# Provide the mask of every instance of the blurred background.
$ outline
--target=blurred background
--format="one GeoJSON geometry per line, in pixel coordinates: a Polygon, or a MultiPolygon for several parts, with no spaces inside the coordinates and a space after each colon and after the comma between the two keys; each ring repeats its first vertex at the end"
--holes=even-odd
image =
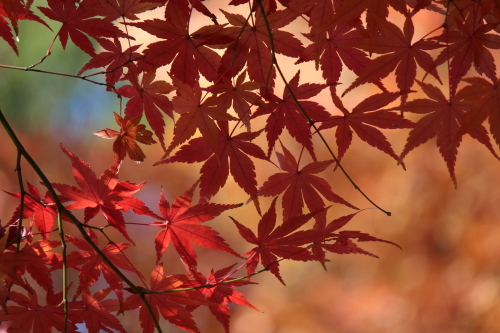
{"type": "MultiPolygon", "coordinates": [[[[319,263],[283,262],[280,266],[286,287],[270,274],[261,274],[254,279],[259,285],[240,289],[261,312],[240,306],[232,306],[231,331],[235,333],[333,333],[500,332],[500,168],[497,160],[484,147],[466,137],[459,150],[456,168],[458,190],[454,186],[433,139],[407,155],[405,171],[391,158],[356,138],[342,162],[348,173],[373,201],[393,214],[389,217],[373,208],[359,213],[344,229],[361,231],[400,244],[402,250],[384,243],[366,243],[359,246],[377,255],[379,259],[362,255],[331,255],[326,272],[319,263]]],[[[96,85],[68,77],[0,68],[0,107],[25,146],[52,182],[75,184],[68,159],[59,148],[60,143],[86,161],[99,176],[112,162],[112,142],[91,134],[106,127],[117,129],[112,113],[120,108],[118,98],[96,85]]],[[[159,144],[152,146],[141,146],[148,158],[141,165],[126,159],[121,168],[119,179],[147,183],[137,196],[156,212],[160,188],[164,187],[170,200],[177,198],[198,179],[200,164],[151,166],[163,156],[159,144]]],[[[21,22],[19,58],[3,43],[0,49],[0,63],[15,66],[29,66],[43,57],[55,33],[30,22],[21,22]]],[[[250,203],[242,208],[226,212],[210,223],[236,251],[243,253],[251,249],[242,243],[230,216],[255,230],[260,218],[250,203]]],[[[158,230],[140,226],[130,226],[129,233],[137,236],[136,245],[126,252],[148,280],[156,257],[153,240],[158,230]]],[[[57,40],[50,56],[37,69],[76,74],[89,58],[69,43],[65,53],[57,40]]],[[[10,192],[19,192],[16,173],[16,150],[4,131],[0,128],[0,189],[10,192]]],[[[355,190],[340,172],[329,169],[322,173],[336,193],[359,208],[370,208],[370,204],[355,190]]],[[[206,274],[213,268],[217,270],[237,262],[236,258],[218,252],[199,249],[200,271],[206,274]]],[[[223,332],[222,327],[208,311],[198,309],[193,313],[202,333],[223,332]]],[[[248,198],[230,179],[224,189],[212,200],[220,203],[243,202],[248,198]]],[[[8,221],[18,203],[5,193],[0,193],[0,218],[3,225],[8,221]]],[[[166,274],[184,273],[174,251],[168,249],[163,257],[166,274]]],[[[369,96],[375,88],[364,86],[347,95],[344,102],[348,108],[358,104],[361,96],[369,96]]],[[[408,131],[386,133],[397,154],[402,151],[408,131]]],[[[321,76],[309,63],[302,66],[301,82],[321,82],[321,76]]],[[[259,185],[279,170],[266,164],[257,164],[259,185]]],[[[129,332],[139,332],[138,316],[129,315],[119,317],[129,332]]],[[[335,204],[329,211],[329,221],[353,211],[335,204]]],[[[25,162],[22,169],[24,178],[46,192],[25,162]]],[[[326,91],[315,99],[336,114],[326,91]]],[[[152,221],[126,214],[127,222],[148,223],[152,221]]],[[[318,142],[318,160],[331,159],[318,142]]],[[[271,201],[264,197],[260,205],[266,212],[271,201]]],[[[167,332],[182,331],[163,321],[167,332]]],[[[120,235],[111,233],[117,242],[124,242],[120,235]]],[[[224,3],[213,1],[213,8],[223,7],[224,3]]],[[[138,38],[137,43],[146,44],[151,41],[138,38]]],[[[349,74],[341,81],[348,87],[349,74]]],[[[204,17],[198,26],[210,23],[204,17]]],[[[327,132],[334,147],[333,132],[327,132]]],[[[92,290],[102,288],[104,284],[97,283],[92,290]]],[[[419,22],[433,22],[418,16],[419,22]]],[[[167,79],[166,72],[157,75],[167,79]]],[[[281,95],[282,85],[275,90],[281,95]]],[[[72,278],[77,278],[76,272],[71,271],[72,278]]],[[[76,229],[67,232],[76,235],[76,229]]]]}

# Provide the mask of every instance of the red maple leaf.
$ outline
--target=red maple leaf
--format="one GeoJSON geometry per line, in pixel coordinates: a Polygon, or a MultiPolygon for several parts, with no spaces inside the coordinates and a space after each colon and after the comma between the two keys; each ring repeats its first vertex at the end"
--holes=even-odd
{"type": "Polygon", "coordinates": [[[381,33],[367,39],[365,49],[370,52],[385,54],[370,61],[353,83],[344,91],[343,95],[358,86],[365,83],[372,82],[377,82],[389,75],[395,69],[396,81],[397,85],[400,91],[406,93],[402,95],[403,103],[406,99],[407,95],[414,83],[417,71],[417,64],[428,73],[432,74],[439,82],[441,82],[432,57],[424,51],[443,47],[439,42],[421,39],[412,43],[414,28],[412,19],[409,15],[406,20],[402,31],[394,24],[382,19],[377,19],[377,23],[381,33]]]}
{"type": "Polygon", "coordinates": [[[24,260],[19,260],[16,264],[17,272],[22,275],[27,271],[39,285],[43,287],[48,293],[53,293],[53,282],[50,273],[49,265],[51,265],[62,259],[59,253],[47,252],[59,246],[61,242],[57,241],[44,240],[31,243],[32,244],[27,243],[19,253],[21,253],[24,260]]]}
{"type": "Polygon", "coordinates": [[[280,29],[293,21],[296,17],[288,16],[288,12],[284,10],[275,12],[268,15],[264,18],[259,7],[256,9],[254,18],[251,22],[241,15],[229,13],[221,10],[229,22],[233,27],[226,28],[227,35],[232,37],[236,40],[231,48],[228,47],[221,60],[221,65],[219,72],[223,75],[229,77],[234,77],[241,71],[246,64],[250,80],[259,83],[267,89],[272,91],[274,86],[274,81],[276,74],[272,62],[271,44],[275,52],[281,54],[291,57],[299,57],[303,50],[302,43],[289,32],[280,29]],[[273,42],[271,43],[269,34],[271,34],[273,42]]]}
{"type": "Polygon", "coordinates": [[[380,239],[358,231],[337,231],[347,224],[358,212],[355,213],[338,218],[326,224],[326,220],[317,220],[313,230],[317,231],[321,236],[322,242],[316,242],[311,248],[312,253],[313,253],[322,260],[319,260],[326,269],[324,264],[327,260],[325,256],[325,251],[341,254],[359,253],[379,258],[378,257],[367,251],[360,248],[353,240],[357,238],[359,242],[364,241],[375,241],[388,243],[401,248],[400,246],[392,242],[380,239]]]}
{"type": "Polygon", "coordinates": [[[135,15],[155,8],[161,5],[153,0],[154,1],[136,0],[99,0],[98,6],[93,7],[92,10],[98,15],[105,17],[105,19],[111,22],[121,17],[121,18],[131,20],[139,20],[139,17],[135,15]]]}
{"type": "Polygon", "coordinates": [[[375,127],[386,129],[405,128],[413,128],[413,124],[410,120],[404,119],[401,115],[381,109],[398,98],[401,94],[398,92],[383,92],[369,97],[362,101],[349,112],[342,104],[341,100],[337,96],[334,100],[337,107],[342,111],[343,115],[339,116],[333,116],[328,120],[324,121],[319,128],[319,130],[336,127],[336,141],[338,148],[338,159],[340,161],[349,147],[352,141],[353,133],[355,133],[364,141],[376,148],[384,152],[397,160],[399,159],[393,150],[390,144],[383,133],[375,127]]]}
{"type": "MultiPolygon", "coordinates": [[[[483,128],[481,125],[487,118],[489,123],[490,132],[498,145],[500,146],[500,93],[498,87],[498,80],[491,82],[482,78],[477,77],[475,78],[467,78],[463,80],[470,84],[470,85],[463,88],[462,93],[463,95],[467,94],[467,99],[472,102],[471,105],[471,112],[468,112],[464,117],[460,133],[474,133],[474,130],[483,128]]],[[[493,150],[487,145],[486,145],[488,149],[493,150]]],[[[496,155],[492,150],[492,154],[496,155]]]]}
{"type": "Polygon", "coordinates": [[[99,290],[93,295],[91,295],[88,287],[81,292],[81,301],[74,301],[70,303],[70,311],[75,317],[75,322],[84,323],[89,333],[98,333],[102,330],[111,333],[111,328],[112,329],[121,333],[128,333],[118,319],[116,315],[109,313],[119,311],[119,301],[112,299],[104,299],[112,290],[112,288],[107,288],[99,290]]]}
{"type": "Polygon", "coordinates": [[[205,225],[200,225],[199,223],[207,222],[216,217],[226,210],[241,206],[241,204],[226,205],[204,202],[191,206],[194,191],[199,182],[199,179],[196,183],[170,205],[164,194],[163,189],[160,196],[159,207],[163,220],[154,222],[149,225],[165,228],[157,234],[155,241],[155,246],[157,254],[157,264],[160,260],[162,254],[168,247],[172,243],[182,260],[190,267],[197,267],[197,256],[193,244],[206,248],[224,251],[233,255],[240,257],[236,252],[227,245],[222,237],[220,237],[218,232],[205,225]]]}
{"type": "Polygon", "coordinates": [[[273,200],[270,208],[262,217],[258,226],[258,235],[255,235],[250,229],[231,218],[236,225],[241,236],[248,242],[257,246],[244,254],[249,257],[247,264],[247,274],[250,275],[254,273],[259,262],[267,269],[268,269],[284,284],[279,271],[279,264],[280,258],[285,259],[298,260],[302,261],[317,260],[318,258],[309,251],[308,248],[302,248],[303,245],[319,241],[318,233],[312,230],[308,230],[296,231],[317,214],[325,210],[323,210],[303,215],[299,215],[285,220],[281,225],[276,226],[276,210],[275,208],[277,197],[273,200]]]}
{"type": "MultiPolygon", "coordinates": [[[[408,102],[407,105],[399,107],[401,110],[415,113],[428,114],[417,122],[409,135],[405,146],[400,156],[401,161],[411,150],[424,143],[431,138],[437,136],[436,142],[440,152],[446,163],[453,182],[456,187],[457,183],[454,170],[456,158],[461,140],[459,135],[460,125],[463,121],[464,116],[469,112],[471,101],[464,98],[469,96],[469,92],[465,90],[461,90],[449,99],[445,97],[441,90],[433,85],[417,81],[422,89],[429,98],[423,99],[418,99],[408,102]]],[[[496,155],[493,150],[489,139],[483,126],[478,126],[468,132],[471,136],[487,147],[496,155]]]]}
{"type": "Polygon", "coordinates": [[[440,53],[436,59],[436,66],[450,60],[449,69],[450,94],[454,94],[460,81],[467,74],[473,63],[475,68],[480,74],[484,73],[491,81],[496,81],[496,67],[493,56],[489,49],[500,49],[500,35],[488,33],[498,26],[498,23],[489,23],[485,24],[483,20],[479,19],[481,11],[480,7],[476,7],[475,13],[470,15],[465,19],[455,19],[455,30],[444,29],[442,34],[434,39],[437,41],[447,43],[445,49],[440,53]]]}
{"type": "MultiPolygon", "coordinates": [[[[98,280],[101,273],[108,284],[115,292],[121,301],[123,297],[123,286],[121,278],[115,273],[94,249],[85,240],[66,235],[67,241],[75,245],[80,250],[71,252],[67,255],[66,262],[67,267],[75,269],[79,271],[79,285],[75,294],[75,298],[83,291],[87,289],[91,286],[98,280]]],[[[137,270],[125,255],[124,252],[130,245],[122,243],[109,243],[101,249],[102,253],[118,268],[132,272],[142,278],[142,274],[137,270]]],[[[62,268],[62,260],[58,260],[54,265],[53,270],[62,268]]],[[[93,237],[93,241],[97,244],[97,238],[93,237]]]]}
{"type": "Polygon", "coordinates": [[[127,77],[133,85],[125,85],[117,90],[118,93],[130,99],[127,103],[125,109],[125,113],[130,119],[141,116],[144,113],[148,122],[156,135],[159,139],[162,146],[165,150],[164,137],[164,130],[165,122],[160,110],[173,119],[172,104],[166,95],[175,89],[172,85],[162,80],[154,81],[156,75],[154,71],[143,73],[142,80],[140,85],[137,77],[130,73],[127,77]]]}
{"type": "Polygon", "coordinates": [[[124,159],[127,154],[131,160],[138,162],[142,162],[146,157],[141,148],[137,145],[136,141],[148,145],[156,143],[152,137],[152,131],[146,130],[145,125],[139,124],[141,117],[130,118],[128,115],[124,118],[114,112],[116,122],[121,128],[120,132],[107,128],[103,130],[94,133],[94,134],[107,139],[115,139],[113,146],[113,150],[118,160],[120,161],[124,159]]]}
{"type": "Polygon", "coordinates": [[[209,91],[217,95],[217,104],[226,110],[232,107],[242,122],[247,128],[249,132],[250,130],[251,106],[255,105],[260,101],[260,97],[252,91],[257,89],[261,86],[256,82],[250,82],[252,81],[245,82],[246,73],[244,70],[238,77],[234,85],[228,77],[222,77],[220,82],[209,88],[209,91]]]}
{"type": "Polygon", "coordinates": [[[259,146],[250,142],[259,136],[262,131],[254,132],[244,132],[236,135],[229,131],[227,122],[219,122],[219,126],[217,146],[217,151],[213,150],[209,142],[204,138],[197,138],[190,140],[188,144],[183,146],[174,156],[158,162],[155,165],[166,163],[179,162],[192,163],[197,162],[206,161],[201,169],[200,195],[203,200],[208,200],[220,190],[225,184],[230,172],[235,181],[254,201],[259,211],[257,184],[255,166],[250,156],[265,160],[268,158],[259,146]]]}
{"type": "MultiPolygon", "coordinates": [[[[208,306],[211,312],[224,327],[226,333],[229,333],[230,317],[230,310],[229,303],[247,306],[259,311],[259,310],[248,301],[241,292],[240,292],[232,288],[255,283],[247,280],[230,281],[231,277],[234,272],[230,274],[231,269],[236,265],[232,265],[214,272],[213,269],[206,278],[201,272],[191,270],[193,277],[188,284],[194,288],[208,285],[212,285],[212,287],[199,288],[200,293],[209,301],[219,306],[208,306]]],[[[188,306],[188,310],[193,310],[199,306],[193,305],[195,306],[188,306]]]]}
{"type": "MultiPolygon", "coordinates": [[[[33,222],[42,235],[43,239],[48,239],[53,230],[54,220],[57,216],[57,212],[55,208],[55,204],[49,192],[46,192],[45,196],[42,198],[38,189],[27,181],[28,194],[24,196],[24,204],[23,219],[33,217],[33,222]]],[[[18,206],[9,222],[9,225],[17,224],[20,218],[20,206],[18,206]]],[[[21,197],[20,193],[13,193],[5,192],[19,200],[21,197]]],[[[64,202],[65,198],[61,197],[58,199],[64,202]]]]}
{"type": "Polygon", "coordinates": [[[189,139],[199,130],[204,138],[209,142],[213,150],[218,150],[218,128],[215,121],[219,121],[238,120],[227,113],[227,110],[222,107],[216,97],[203,98],[201,88],[198,82],[191,86],[173,78],[174,85],[178,88],[176,96],[171,100],[175,111],[181,114],[175,125],[173,132],[174,136],[164,156],[168,156],[173,149],[189,139]]]}
{"type": "Polygon", "coordinates": [[[13,283],[18,285],[32,292],[32,289],[23,278],[19,272],[18,267],[28,265],[38,265],[41,261],[45,263],[42,259],[39,258],[33,259],[33,257],[22,252],[17,252],[14,247],[8,247],[7,244],[8,237],[5,234],[0,240],[0,282],[2,285],[4,281],[8,283],[13,283]]]}
{"type": "Polygon", "coordinates": [[[128,211],[131,207],[136,214],[155,216],[146,206],[141,200],[131,196],[141,189],[144,183],[137,185],[124,181],[118,183],[118,171],[119,165],[115,163],[98,178],[90,167],[82,160],[61,145],[61,148],[71,160],[75,179],[80,188],[64,184],[53,184],[51,185],[69,200],[74,202],[68,205],[66,209],[85,209],[84,223],[86,224],[101,211],[108,222],[122,233],[129,241],[133,242],[126,231],[125,224],[121,211],[128,211]]]}
{"type": "Polygon", "coordinates": [[[344,24],[328,31],[328,37],[326,34],[321,40],[317,38],[316,42],[306,47],[303,53],[296,63],[314,60],[316,61],[316,70],[321,65],[322,75],[334,95],[342,70],[343,64],[359,76],[370,61],[367,55],[360,49],[360,43],[363,38],[362,34],[357,30],[353,30],[352,26],[348,24],[344,24]]]}
{"type": "Polygon", "coordinates": [[[269,103],[259,109],[254,113],[253,117],[257,117],[264,114],[270,114],[267,119],[265,128],[269,145],[268,152],[269,157],[283,129],[286,127],[291,136],[306,148],[314,159],[315,159],[309,120],[316,121],[325,121],[331,116],[323,107],[314,101],[306,100],[315,96],[328,86],[327,85],[308,83],[299,85],[300,70],[295,75],[291,80],[288,85],[292,92],[285,86],[282,99],[272,94],[268,94],[265,96],[269,103]],[[297,106],[297,101],[299,102],[301,107],[297,106]],[[304,115],[305,111],[309,119],[304,115]]]}
{"type": "MultiPolygon", "coordinates": [[[[165,20],[156,19],[152,20],[147,20],[137,23],[128,23],[128,25],[137,27],[155,36],[165,40],[149,44],[147,49],[144,52],[146,58],[140,62],[140,67],[144,70],[149,70],[169,64],[171,67],[169,71],[170,75],[191,86],[193,86],[199,79],[200,72],[208,81],[214,82],[218,77],[218,69],[220,61],[220,57],[215,51],[201,44],[196,40],[198,31],[196,31],[191,34],[188,32],[189,16],[174,3],[170,2],[168,8],[165,12],[165,20]]],[[[216,26],[216,30],[220,30],[224,26],[216,26]]],[[[204,27],[199,30],[203,31],[204,27]]]]}
{"type": "Polygon", "coordinates": [[[124,67],[128,68],[128,70],[137,73],[138,71],[135,64],[132,60],[140,58],[140,54],[136,52],[140,45],[137,45],[130,47],[124,51],[118,38],[116,38],[112,41],[100,38],[96,40],[105,51],[94,55],[82,68],[78,73],[79,75],[88,70],[95,68],[106,67],[106,83],[111,86],[114,86],[122,77],[124,67]]]}
{"type": "MultiPolygon", "coordinates": [[[[200,333],[192,317],[191,312],[186,309],[185,305],[214,305],[211,303],[207,302],[199,292],[195,290],[168,292],[170,290],[179,289],[185,287],[189,280],[187,276],[181,274],[164,276],[163,266],[160,263],[153,271],[150,278],[151,287],[148,289],[140,287],[144,291],[159,292],[164,291],[164,293],[147,293],[145,296],[151,307],[156,318],[159,319],[159,312],[167,320],[171,323],[189,332],[200,333]]],[[[130,310],[140,307],[139,316],[141,325],[144,333],[153,333],[154,329],[154,323],[148,311],[144,306],[138,294],[133,294],[126,299],[123,306],[123,310],[130,310]]]]}
{"type": "Polygon", "coordinates": [[[277,157],[281,168],[284,172],[275,174],[269,177],[259,190],[259,195],[266,196],[276,196],[284,192],[282,203],[283,209],[283,217],[286,221],[291,218],[302,214],[302,209],[304,205],[304,201],[311,212],[318,211],[325,207],[324,202],[319,193],[329,201],[339,203],[355,209],[358,209],[334,193],[328,183],[323,178],[314,175],[323,171],[334,162],[332,160],[328,161],[313,162],[299,169],[298,163],[294,156],[282,145],[283,154],[276,152],[277,157]]]}
{"type": "MultiPolygon", "coordinates": [[[[20,293],[14,291],[10,291],[6,294],[11,300],[19,305],[9,305],[5,311],[0,314],[0,321],[9,321],[8,332],[25,333],[51,333],[53,328],[57,329],[60,333],[64,331],[65,323],[65,317],[62,305],[62,293],[56,294],[47,293],[46,300],[47,305],[40,305],[38,301],[38,296],[36,292],[31,292],[26,296],[20,293]]],[[[74,318],[70,311],[68,319],[68,331],[76,332],[77,328],[73,322],[74,318]]]]}
{"type": "Polygon", "coordinates": [[[0,0],[0,35],[13,49],[18,56],[19,54],[11,29],[6,20],[2,17],[8,17],[17,39],[18,35],[19,29],[18,22],[20,20],[27,20],[36,21],[44,25],[50,29],[50,27],[41,19],[30,10],[31,5],[33,0],[29,1],[17,0],[0,0]]]}
{"type": "Polygon", "coordinates": [[[125,38],[129,37],[110,22],[101,18],[95,18],[95,13],[90,9],[95,5],[97,0],[84,0],[80,2],[71,1],[46,0],[49,8],[43,7],[38,7],[43,14],[52,20],[62,22],[62,26],[57,34],[64,49],[69,36],[75,45],[91,56],[95,55],[94,47],[86,34],[94,38],[104,37],[113,38],[121,37],[125,38]]]}

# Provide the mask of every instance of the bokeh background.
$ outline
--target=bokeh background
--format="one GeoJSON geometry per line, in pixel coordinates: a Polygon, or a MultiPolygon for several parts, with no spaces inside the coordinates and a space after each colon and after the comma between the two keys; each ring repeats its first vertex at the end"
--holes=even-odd
{"type": "MultiPolygon", "coordinates": [[[[342,162],[350,175],[377,204],[393,213],[391,218],[375,209],[367,209],[356,216],[345,229],[362,231],[399,244],[402,250],[384,243],[361,244],[363,248],[378,255],[379,259],[362,255],[332,255],[325,271],[319,263],[284,262],[280,265],[286,286],[281,285],[271,274],[261,274],[254,279],[259,285],[240,289],[261,312],[240,306],[233,306],[231,331],[235,333],[327,333],[438,332],[443,333],[500,332],[500,168],[497,160],[483,147],[466,137],[459,150],[456,170],[459,188],[454,187],[433,139],[410,153],[406,160],[407,171],[403,170],[392,158],[356,139],[342,162]]],[[[89,163],[98,175],[112,164],[111,142],[91,134],[104,128],[116,128],[112,113],[120,108],[118,98],[100,87],[84,81],[60,76],[0,68],[0,107],[25,146],[52,182],[74,184],[69,161],[59,148],[60,143],[89,163]]],[[[127,160],[121,168],[120,179],[147,183],[137,196],[156,211],[161,185],[166,189],[169,199],[175,199],[196,181],[200,165],[173,165],[151,166],[163,155],[159,145],[142,147],[148,157],[141,165],[127,160]]],[[[43,57],[54,36],[54,32],[29,22],[22,22],[18,57],[3,43],[0,48],[0,64],[27,67],[43,57]]],[[[255,230],[260,218],[251,204],[228,212],[208,224],[220,231],[234,249],[243,253],[250,249],[241,242],[229,215],[255,230]]],[[[155,257],[153,240],[158,230],[132,225],[129,232],[137,237],[136,245],[127,253],[148,279],[155,257]]],[[[76,74],[88,58],[69,43],[65,53],[57,40],[50,56],[38,67],[45,70],[76,74]]],[[[0,128],[0,188],[11,193],[19,191],[15,170],[16,151],[4,130],[0,128]]],[[[330,182],[335,192],[360,208],[370,208],[370,204],[356,191],[339,171],[326,170],[322,175],[330,182]]],[[[235,258],[217,252],[200,250],[200,271],[207,273],[212,268],[218,269],[237,262],[235,258]]],[[[194,314],[201,331],[207,333],[223,332],[222,326],[206,310],[196,310],[194,314]]],[[[247,201],[244,193],[230,180],[213,201],[222,203],[247,201]]],[[[0,193],[0,218],[3,225],[8,221],[18,203],[5,193],[0,193]]],[[[183,269],[173,251],[167,251],[163,258],[167,274],[182,273],[183,269]]],[[[357,105],[361,97],[374,93],[373,87],[365,86],[347,95],[344,101],[347,107],[357,105]]],[[[396,153],[402,150],[408,131],[387,133],[396,153]]],[[[313,71],[311,64],[304,64],[300,81],[320,82],[320,73],[313,71]]],[[[138,317],[131,315],[119,317],[129,332],[139,332],[138,317]]],[[[433,16],[418,16],[418,26],[423,31],[439,24],[433,16]]],[[[265,164],[257,164],[260,171],[259,185],[278,170],[265,164]]],[[[328,214],[329,220],[352,213],[349,209],[334,204],[328,214]]],[[[27,164],[23,164],[23,177],[43,189],[27,164]]],[[[316,99],[336,113],[326,93],[316,99]]],[[[318,144],[318,159],[329,159],[325,149],[318,144]]],[[[128,214],[127,221],[141,223],[152,222],[128,214]]],[[[182,331],[163,321],[167,332],[182,331]]],[[[223,2],[211,1],[211,8],[225,7],[223,2]]],[[[342,81],[346,88],[351,78],[347,72],[342,81]]],[[[264,210],[268,209],[270,201],[264,198],[261,203],[264,210]]],[[[146,44],[151,42],[141,37],[135,43],[146,44]]],[[[200,17],[199,26],[210,23],[200,17]]],[[[326,132],[334,145],[333,132],[326,132]]],[[[112,234],[117,241],[123,241],[118,234],[112,234]]],[[[295,22],[297,30],[304,23],[295,22]]],[[[105,285],[97,283],[94,291],[105,285]]],[[[59,26],[51,25],[55,32],[59,26]]]]}

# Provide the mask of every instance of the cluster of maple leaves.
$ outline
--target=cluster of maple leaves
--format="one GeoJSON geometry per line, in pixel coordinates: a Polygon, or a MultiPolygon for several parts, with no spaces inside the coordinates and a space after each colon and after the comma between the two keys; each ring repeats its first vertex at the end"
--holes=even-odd
{"type": "Polygon", "coordinates": [[[498,159],[489,135],[500,145],[500,96],[493,50],[500,49],[500,6],[498,1],[447,0],[281,0],[232,0],[225,9],[213,14],[201,0],[49,0],[37,9],[46,17],[37,16],[31,8],[33,0],[0,0],[0,36],[17,53],[16,41],[19,20],[33,20],[51,29],[65,48],[69,40],[91,57],[75,76],[86,79],[85,72],[99,69],[106,90],[127,99],[124,109],[114,115],[118,127],[94,133],[113,141],[114,163],[98,177],[88,164],[61,145],[70,162],[77,186],[45,182],[46,194],[28,182],[18,193],[7,193],[21,201],[8,223],[0,228],[0,321],[9,321],[8,332],[76,331],[78,324],[85,324],[89,332],[127,332],[115,314],[139,308],[139,319],[144,332],[161,331],[160,317],[188,331],[199,332],[191,311],[205,305],[229,333],[230,321],[229,302],[254,308],[235,287],[252,284],[251,276],[267,269],[283,283],[279,268],[280,260],[317,261],[325,266],[327,253],[368,253],[355,242],[376,241],[392,243],[358,231],[341,230],[358,212],[327,222],[327,210],[331,202],[358,209],[332,191],[330,184],[317,174],[338,166],[355,136],[402,163],[408,153],[433,137],[456,185],[454,167],[461,139],[466,133],[487,147],[498,159]],[[118,180],[119,167],[126,157],[138,162],[147,158],[139,145],[160,143],[165,155],[155,165],[170,163],[201,163],[200,179],[173,203],[161,192],[157,213],[134,195],[145,185],[118,180]],[[256,234],[242,222],[232,219],[242,238],[253,248],[244,254],[236,253],[217,231],[203,224],[242,204],[216,204],[209,201],[226,184],[229,174],[254,204],[261,217],[256,234]],[[111,241],[100,247],[96,233],[108,225],[118,230],[128,242],[134,244],[122,212],[131,212],[151,218],[150,226],[160,228],[154,242],[158,260],[148,282],[124,253],[130,244],[111,241]],[[225,252],[243,260],[241,265],[214,269],[207,276],[198,271],[196,246],[225,252]],[[324,83],[300,83],[300,70],[288,81],[278,60],[283,55],[298,63],[313,61],[324,83]],[[187,269],[187,274],[165,275],[161,260],[163,252],[172,245],[187,269]],[[432,31],[416,40],[414,33],[415,18],[422,10],[441,14],[432,31]],[[313,136],[335,137],[337,151],[331,160],[317,161],[313,136]],[[380,129],[411,129],[402,153],[396,154],[380,129]],[[357,87],[369,83],[381,90],[348,110],[343,103],[357,87]],[[52,275],[70,268],[79,271],[79,283],[55,290],[52,275]],[[259,186],[254,158],[273,164],[276,159],[281,170],[259,186]],[[159,39],[141,49],[129,32],[129,27],[138,28],[159,39]],[[312,98],[327,88],[337,111],[331,112],[312,98]],[[285,28],[296,20],[304,21],[306,44],[285,28]],[[192,32],[190,25],[194,10],[206,16],[208,24],[192,32]],[[339,93],[340,76],[350,70],[357,78],[339,93]],[[298,156],[292,154],[292,143],[282,140],[284,129],[303,148],[298,156]],[[62,233],[62,226],[68,223],[76,224],[82,234],[80,238],[62,233]],[[92,294],[91,288],[101,275],[109,287],[92,294]],[[136,15],[155,9],[164,17],[143,20],[136,15]],[[46,292],[45,302],[40,300],[26,274],[46,292]],[[274,197],[268,210],[261,214],[261,197],[274,197]],[[231,6],[247,6],[247,16],[231,13],[231,6]],[[386,87],[389,74],[394,73],[396,91],[389,91],[386,87]],[[136,286],[122,274],[128,271],[144,284],[136,286]],[[403,17],[401,28],[391,21],[390,11],[403,17]],[[69,242],[79,250],[68,253],[57,250],[69,242]],[[78,221],[70,211],[83,209],[84,220],[78,221]],[[164,137],[166,122],[174,122],[173,132],[164,137]],[[268,144],[263,148],[252,141],[262,135],[268,144]],[[421,114],[416,123],[404,117],[410,113],[421,114]],[[277,79],[286,85],[282,93],[275,91],[277,79]],[[201,198],[197,204],[191,203],[197,187],[201,198]],[[158,73],[168,73],[169,82],[157,79],[158,73]],[[277,200],[281,200],[282,220],[276,213],[277,200]],[[246,266],[246,276],[233,276],[246,266]],[[140,123],[143,115],[152,131],[140,123]],[[488,120],[489,134],[482,124],[488,120]],[[264,128],[256,128],[264,118],[264,128]],[[417,81],[417,70],[424,76],[417,81]],[[475,77],[465,77],[474,70],[475,77]]]}

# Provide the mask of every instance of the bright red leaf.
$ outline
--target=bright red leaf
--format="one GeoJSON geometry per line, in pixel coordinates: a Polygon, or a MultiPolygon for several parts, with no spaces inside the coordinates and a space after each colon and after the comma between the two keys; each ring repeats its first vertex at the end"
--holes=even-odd
{"type": "Polygon", "coordinates": [[[226,210],[241,206],[241,204],[226,205],[204,202],[191,206],[194,191],[199,182],[199,180],[181,196],[174,201],[171,205],[166,198],[163,189],[160,196],[159,207],[163,220],[154,222],[150,225],[165,228],[158,233],[155,239],[155,246],[157,254],[157,264],[160,260],[162,254],[169,246],[171,242],[182,260],[190,267],[197,267],[197,256],[193,244],[206,248],[224,251],[238,257],[241,257],[236,252],[227,245],[223,238],[219,236],[218,232],[205,225],[200,225],[199,223],[210,221],[226,210]]]}

